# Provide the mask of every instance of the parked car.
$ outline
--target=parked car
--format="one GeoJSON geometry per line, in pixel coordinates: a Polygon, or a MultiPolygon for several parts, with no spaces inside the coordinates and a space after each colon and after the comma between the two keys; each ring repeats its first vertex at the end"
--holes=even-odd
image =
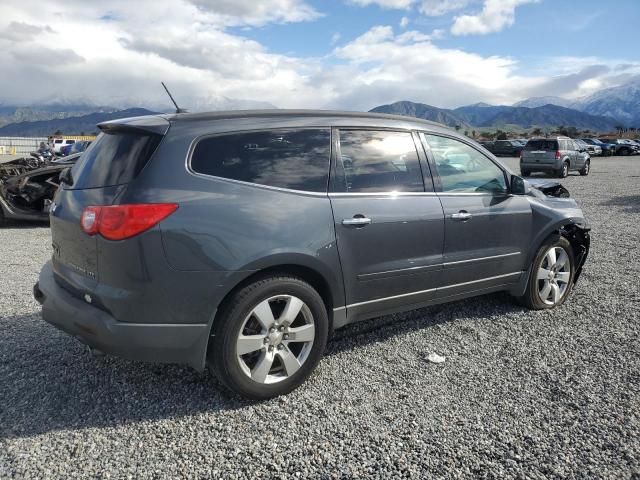
{"type": "Polygon", "coordinates": [[[202,370],[208,362],[225,385],[247,398],[262,399],[290,392],[310,375],[320,360],[332,331],[359,320],[496,291],[508,291],[532,309],[551,309],[565,302],[578,278],[589,249],[589,228],[576,202],[555,182],[532,185],[517,176],[472,140],[438,124],[399,116],[364,113],[283,110],[163,115],[111,121],[98,125],[102,132],[59,189],[51,209],[52,259],[44,266],[34,290],[45,320],[97,350],[137,360],[185,363],[202,370]]]}
{"type": "Polygon", "coordinates": [[[75,164],[81,154],[73,154],[51,162],[40,168],[32,168],[28,167],[17,169],[17,175],[3,175],[0,179],[0,227],[8,220],[49,222],[49,209],[56,191],[59,185],[59,176],[65,170],[75,164]]]}
{"type": "Polygon", "coordinates": [[[73,139],[54,138],[53,140],[52,138],[54,153],[57,154],[61,154],[61,149],[66,146],[75,143],[75,140],[73,139]]]}
{"type": "Polygon", "coordinates": [[[575,141],[581,149],[586,151],[590,156],[602,156],[602,148],[598,145],[590,144],[581,139],[574,139],[574,143],[575,141]]]}
{"type": "Polygon", "coordinates": [[[519,141],[513,140],[496,140],[490,149],[491,153],[497,156],[519,156],[524,147],[519,141]]]}
{"type": "Polygon", "coordinates": [[[585,149],[579,146],[575,141],[568,137],[560,137],[541,138],[529,140],[520,157],[520,169],[523,176],[528,176],[533,172],[540,172],[551,173],[561,178],[567,177],[570,171],[577,171],[582,175],[588,175],[590,170],[590,158],[585,149]]]}
{"type": "Polygon", "coordinates": [[[598,139],[594,138],[582,138],[582,140],[589,145],[600,147],[603,156],[609,156],[613,155],[615,150],[615,146],[611,144],[603,142],[598,139]]]}
{"type": "Polygon", "coordinates": [[[614,155],[622,155],[624,156],[637,154],[640,148],[632,143],[628,143],[623,139],[599,139],[603,142],[608,142],[612,146],[614,155]]]}
{"type": "Polygon", "coordinates": [[[64,156],[77,153],[81,153],[86,150],[91,143],[91,141],[76,141],[75,143],[67,145],[61,148],[61,155],[64,156]]]}

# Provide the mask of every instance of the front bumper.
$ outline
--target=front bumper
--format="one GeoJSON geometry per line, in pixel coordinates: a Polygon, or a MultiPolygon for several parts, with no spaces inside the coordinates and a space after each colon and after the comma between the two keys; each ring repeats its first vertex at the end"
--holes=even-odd
{"type": "Polygon", "coordinates": [[[81,342],[97,350],[132,360],[168,363],[185,363],[198,370],[204,370],[210,325],[206,324],[153,324],[122,322],[115,319],[108,313],[72,295],[56,283],[50,261],[42,269],[38,282],[34,287],[34,297],[42,306],[42,318],[57,328],[75,337],[81,342]]]}

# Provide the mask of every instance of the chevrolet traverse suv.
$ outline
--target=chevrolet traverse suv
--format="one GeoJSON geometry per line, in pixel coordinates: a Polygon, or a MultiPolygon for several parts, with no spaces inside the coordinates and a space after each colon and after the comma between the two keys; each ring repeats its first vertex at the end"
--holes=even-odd
{"type": "Polygon", "coordinates": [[[245,397],[261,399],[287,393],[302,383],[319,363],[331,332],[355,321],[497,291],[508,291],[532,309],[551,309],[565,302],[580,274],[589,246],[589,230],[576,201],[553,194],[564,189],[559,185],[533,185],[510,172],[480,145],[436,123],[382,114],[284,110],[148,116],[101,123],[101,134],[70,172],[66,172],[51,209],[52,259],[43,268],[33,293],[42,306],[43,319],[97,350],[135,360],[185,363],[202,370],[208,364],[224,384],[245,397]]]}

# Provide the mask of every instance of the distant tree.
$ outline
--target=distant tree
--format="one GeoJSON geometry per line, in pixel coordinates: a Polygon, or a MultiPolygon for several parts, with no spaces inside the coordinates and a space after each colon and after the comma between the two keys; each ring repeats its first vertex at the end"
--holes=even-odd
{"type": "Polygon", "coordinates": [[[62,135],[62,131],[59,129],[55,131],[54,134],[56,136],[62,135]]]}
{"type": "Polygon", "coordinates": [[[537,127],[532,131],[532,134],[535,136],[539,136],[543,134],[543,130],[537,127]]]}
{"type": "Polygon", "coordinates": [[[469,132],[470,131],[466,130],[464,131],[464,135],[468,137],[469,136],[469,132]]]}
{"type": "Polygon", "coordinates": [[[81,131],[80,134],[80,136],[85,136],[85,132],[83,131],[81,131]]]}
{"type": "Polygon", "coordinates": [[[617,131],[619,136],[621,137],[624,132],[625,128],[624,125],[617,125],[614,127],[617,131]]]}
{"type": "Polygon", "coordinates": [[[475,138],[476,136],[476,131],[474,130],[472,130],[472,137],[475,138]]]}
{"type": "Polygon", "coordinates": [[[455,127],[454,127],[456,131],[458,131],[462,128],[461,127],[460,125],[455,125],[455,127]]]}
{"type": "Polygon", "coordinates": [[[507,138],[508,138],[506,133],[500,131],[500,132],[496,134],[496,139],[499,140],[507,140],[507,138]]]}
{"type": "Polygon", "coordinates": [[[566,129],[567,131],[567,136],[574,138],[577,138],[579,135],[579,133],[576,127],[571,126],[566,129]]]}

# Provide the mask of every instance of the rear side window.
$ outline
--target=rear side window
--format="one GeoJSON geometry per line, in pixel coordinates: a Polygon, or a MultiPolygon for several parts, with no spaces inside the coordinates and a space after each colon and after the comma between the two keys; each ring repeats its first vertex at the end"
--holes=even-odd
{"type": "Polygon", "coordinates": [[[332,190],[336,192],[424,192],[424,184],[418,156],[412,135],[408,132],[379,131],[369,130],[340,130],[340,157],[337,162],[335,179],[332,183],[332,190]]]}
{"type": "Polygon", "coordinates": [[[73,188],[90,188],[111,186],[129,183],[134,179],[146,164],[157,147],[162,137],[155,134],[135,132],[105,132],[100,134],[96,141],[86,150],[81,159],[74,167],[72,173],[74,181],[73,188]]]}
{"type": "Polygon", "coordinates": [[[326,192],[329,172],[331,144],[330,129],[296,129],[294,130],[273,130],[226,135],[204,138],[197,143],[191,158],[191,168],[193,172],[274,187],[313,192],[326,192]]]}
{"type": "Polygon", "coordinates": [[[547,140],[541,139],[543,140],[529,140],[524,148],[529,151],[535,151],[539,150],[544,151],[548,151],[552,150],[555,151],[559,149],[557,141],[553,140],[547,140]]]}

